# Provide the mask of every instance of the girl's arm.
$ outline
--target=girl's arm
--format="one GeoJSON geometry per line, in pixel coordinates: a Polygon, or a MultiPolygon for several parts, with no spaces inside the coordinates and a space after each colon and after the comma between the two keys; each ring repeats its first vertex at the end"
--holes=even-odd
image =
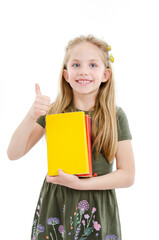
{"type": "Polygon", "coordinates": [[[118,142],[118,144],[116,156],[116,171],[115,171],[111,173],[100,176],[89,178],[84,179],[84,178],[80,179],[76,176],[67,174],[62,171],[59,171],[59,176],[55,177],[51,177],[47,176],[47,181],[50,182],[57,184],[63,185],[74,189],[81,190],[106,190],[111,189],[128,187],[132,185],[133,185],[134,181],[135,172],[135,168],[133,152],[131,142],[131,140],[126,140],[118,142]]]}
{"type": "Polygon", "coordinates": [[[45,115],[50,105],[50,100],[47,96],[43,96],[40,91],[40,87],[37,83],[35,87],[36,93],[36,97],[34,102],[31,108],[27,114],[24,119],[15,131],[10,141],[7,152],[9,160],[15,160],[21,157],[27,153],[38,141],[43,135],[44,135],[45,131],[40,125],[36,123],[36,120],[39,115],[45,115]]]}
{"type": "Polygon", "coordinates": [[[133,185],[135,176],[135,168],[134,157],[131,142],[131,140],[126,140],[118,142],[118,145],[116,155],[116,171],[113,172],[102,176],[86,179],[80,179],[80,189],[85,190],[105,190],[112,189],[129,187],[129,186],[133,185]]]}

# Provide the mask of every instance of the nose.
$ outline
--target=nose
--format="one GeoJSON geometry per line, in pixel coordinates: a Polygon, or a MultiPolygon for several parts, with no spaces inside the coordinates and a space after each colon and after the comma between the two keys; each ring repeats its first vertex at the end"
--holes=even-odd
{"type": "Polygon", "coordinates": [[[88,75],[88,68],[84,66],[82,67],[80,67],[79,72],[79,74],[84,76],[87,75],[88,75]]]}

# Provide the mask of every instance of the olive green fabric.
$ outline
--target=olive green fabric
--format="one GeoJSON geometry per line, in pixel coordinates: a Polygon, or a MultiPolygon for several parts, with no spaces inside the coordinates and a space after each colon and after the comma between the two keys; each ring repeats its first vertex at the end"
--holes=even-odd
{"type": "MultiPolygon", "coordinates": [[[[76,239],[81,240],[122,240],[119,213],[115,190],[86,190],[88,191],[70,189],[70,188],[46,182],[44,178],[44,182],[41,190],[34,217],[31,238],[31,240],[42,240],[46,239],[65,240],[72,240],[76,239]]],[[[95,160],[95,152],[92,150],[92,162],[93,174],[100,176],[112,172],[113,168],[113,163],[110,164],[101,152],[99,155],[97,160],[95,160]]],[[[121,108],[117,107],[117,119],[118,137],[118,141],[129,139],[132,139],[127,118],[124,112],[121,108]]],[[[45,116],[38,118],[37,122],[43,127],[45,127],[45,116]]],[[[76,111],[80,111],[78,108],[76,111]]]]}

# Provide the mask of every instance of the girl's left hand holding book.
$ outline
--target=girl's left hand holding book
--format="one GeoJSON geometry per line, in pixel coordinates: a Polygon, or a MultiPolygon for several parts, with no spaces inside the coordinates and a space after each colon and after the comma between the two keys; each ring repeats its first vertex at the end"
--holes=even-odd
{"type": "Polygon", "coordinates": [[[46,179],[46,181],[54,184],[58,184],[64,186],[74,189],[77,189],[78,191],[80,183],[80,179],[75,175],[64,173],[60,168],[58,171],[58,176],[48,176],[47,174],[46,179]]]}

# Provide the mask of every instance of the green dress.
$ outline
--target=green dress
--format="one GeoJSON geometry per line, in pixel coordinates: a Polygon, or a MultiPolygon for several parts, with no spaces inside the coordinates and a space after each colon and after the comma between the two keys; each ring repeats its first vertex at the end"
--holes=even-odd
{"type": "MultiPolygon", "coordinates": [[[[35,212],[32,229],[31,240],[72,240],[122,240],[121,234],[121,230],[118,206],[116,198],[115,189],[109,190],[76,190],[64,186],[48,183],[44,178],[44,182],[40,194],[35,212]]],[[[127,118],[121,107],[117,107],[117,119],[118,141],[132,139],[127,118]]],[[[110,173],[113,169],[113,163],[110,164],[101,152],[95,161],[95,153],[92,151],[92,162],[93,174],[97,174],[98,176],[110,173]]],[[[41,116],[37,121],[41,126],[45,128],[45,116],[41,116]]],[[[77,107],[75,111],[81,111],[77,107]]]]}

